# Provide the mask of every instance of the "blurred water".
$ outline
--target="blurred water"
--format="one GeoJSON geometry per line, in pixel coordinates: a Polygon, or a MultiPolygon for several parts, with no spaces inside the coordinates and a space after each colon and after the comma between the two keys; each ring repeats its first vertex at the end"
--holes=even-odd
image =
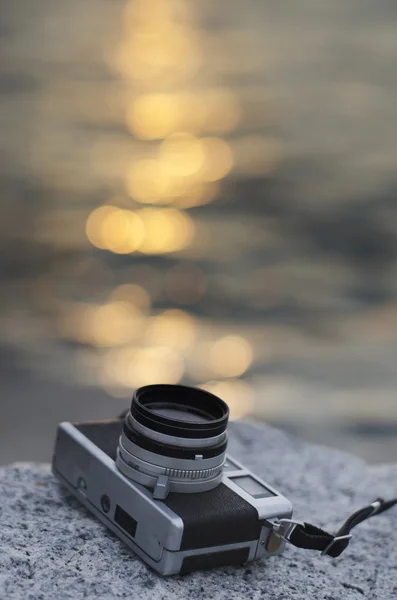
{"type": "Polygon", "coordinates": [[[395,4],[389,1],[261,1],[173,2],[167,0],[58,2],[21,0],[0,4],[0,174],[2,186],[0,237],[1,314],[0,327],[3,343],[0,461],[28,456],[20,439],[29,439],[29,457],[47,457],[56,420],[116,414],[134,386],[158,379],[205,385],[226,398],[236,416],[251,415],[286,428],[312,440],[354,450],[372,461],[395,460],[397,445],[396,361],[397,353],[396,171],[397,99],[395,4]],[[88,215],[107,202],[119,210],[104,239],[86,227],[88,215]],[[188,191],[169,193],[169,172],[158,171],[144,179],[137,165],[155,168],[161,158],[172,171],[172,184],[189,183],[188,191]],[[124,244],[133,244],[127,253],[120,247],[126,226],[135,226],[133,240],[126,229],[124,244]],[[146,238],[137,239],[136,223],[143,224],[146,238]],[[211,155],[209,138],[218,144],[211,155]]]}

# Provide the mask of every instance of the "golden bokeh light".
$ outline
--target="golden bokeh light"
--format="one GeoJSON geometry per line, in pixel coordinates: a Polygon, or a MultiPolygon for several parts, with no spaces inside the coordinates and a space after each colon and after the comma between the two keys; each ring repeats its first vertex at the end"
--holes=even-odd
{"type": "Polygon", "coordinates": [[[183,212],[170,208],[165,209],[143,208],[137,212],[144,225],[145,231],[145,236],[139,248],[140,252],[147,254],[158,254],[177,251],[187,247],[191,242],[194,236],[194,224],[191,218],[183,212]]]}
{"type": "Polygon", "coordinates": [[[149,384],[162,383],[174,384],[179,382],[183,375],[184,369],[183,359],[177,351],[169,348],[157,347],[135,348],[135,347],[109,351],[104,358],[104,365],[102,379],[104,384],[123,386],[129,388],[134,388],[149,384]]]}
{"type": "Polygon", "coordinates": [[[201,385],[200,387],[221,398],[228,404],[230,411],[230,419],[238,419],[252,412],[254,407],[254,395],[252,387],[247,382],[240,380],[230,380],[226,381],[214,381],[201,385]]]}
{"type": "Polygon", "coordinates": [[[241,336],[233,335],[228,335],[217,340],[211,348],[210,355],[210,360],[211,366],[214,372],[223,377],[238,377],[246,371],[252,362],[253,355],[251,346],[247,340],[241,336]]]}
{"type": "Polygon", "coordinates": [[[115,206],[105,205],[106,206],[101,206],[94,210],[88,217],[86,225],[86,233],[89,240],[93,245],[101,249],[105,249],[105,242],[102,236],[102,226],[105,219],[112,214],[118,210],[115,206]]]}
{"type": "Polygon", "coordinates": [[[135,213],[108,205],[97,208],[90,214],[87,220],[86,229],[87,236],[93,245],[101,249],[107,249],[113,252],[123,254],[132,252],[138,249],[144,238],[145,231],[142,221],[135,213]]]}
{"type": "Polygon", "coordinates": [[[128,194],[135,200],[142,203],[159,204],[169,203],[175,197],[179,196],[185,192],[186,188],[186,181],[172,173],[168,165],[156,159],[142,159],[135,162],[132,167],[127,173],[125,179],[125,184],[128,194]]]}
{"type": "Polygon", "coordinates": [[[159,205],[170,204],[179,208],[189,208],[206,204],[212,201],[219,192],[219,182],[202,182],[196,180],[195,175],[189,176],[177,176],[173,168],[169,163],[156,159],[142,159],[135,162],[127,172],[125,178],[125,185],[128,195],[136,201],[145,204],[155,204],[159,205]]]}
{"type": "Polygon", "coordinates": [[[163,209],[146,208],[135,212],[108,206],[97,209],[88,217],[86,230],[88,239],[97,247],[121,254],[133,252],[137,250],[146,254],[158,254],[178,251],[188,246],[194,237],[194,224],[191,218],[183,212],[171,208],[163,209]]]}
{"type": "Polygon", "coordinates": [[[183,104],[178,96],[164,93],[140,95],[128,108],[126,118],[127,124],[134,135],[139,138],[148,140],[164,138],[179,129],[180,115],[180,111],[183,104]]]}
{"type": "Polygon", "coordinates": [[[194,175],[204,168],[204,164],[206,160],[206,156],[203,150],[202,142],[191,134],[185,133],[177,133],[170,136],[160,145],[159,154],[159,158],[167,166],[170,173],[176,176],[180,176],[184,177],[194,175]]]}
{"type": "Polygon", "coordinates": [[[101,305],[85,303],[80,303],[72,307],[62,318],[60,324],[61,333],[67,337],[98,347],[110,347],[125,344],[132,341],[141,331],[143,323],[143,316],[140,310],[126,302],[116,301],[101,305]]]}
{"type": "Polygon", "coordinates": [[[201,148],[205,158],[198,172],[198,177],[204,181],[216,181],[223,178],[229,173],[233,166],[233,157],[231,149],[227,142],[221,139],[212,137],[200,139],[201,148]]]}
{"type": "MultiPolygon", "coordinates": [[[[130,130],[137,138],[147,140],[163,139],[176,132],[183,132],[196,133],[206,128],[207,121],[211,130],[211,120],[214,116],[207,107],[205,97],[197,93],[187,91],[176,93],[152,93],[139,96],[127,106],[126,117],[127,125],[130,130]]],[[[226,112],[223,116],[223,122],[227,117],[227,106],[226,112]]]]}
{"type": "Polygon", "coordinates": [[[162,189],[162,183],[163,175],[161,172],[159,161],[152,159],[142,159],[135,162],[130,170],[126,172],[125,183],[126,189],[129,195],[135,200],[142,203],[155,203],[163,200],[162,189]]]}
{"type": "Polygon", "coordinates": [[[197,302],[204,294],[207,288],[207,279],[202,269],[193,265],[187,265],[181,264],[171,268],[167,275],[164,286],[164,290],[167,297],[172,301],[180,305],[188,305],[197,302]]]}
{"type": "Polygon", "coordinates": [[[149,320],[145,335],[145,340],[148,345],[155,346],[161,346],[175,348],[185,353],[189,351],[193,348],[196,338],[196,326],[194,318],[182,310],[172,309],[150,319],[149,320]]]}
{"type": "Polygon", "coordinates": [[[105,217],[101,229],[102,238],[106,247],[113,252],[123,254],[133,252],[139,248],[144,238],[145,230],[141,219],[133,212],[126,210],[118,210],[105,217]]]}
{"type": "Polygon", "coordinates": [[[130,303],[144,314],[146,314],[150,311],[151,305],[151,301],[149,293],[141,286],[136,284],[122,284],[113,290],[109,298],[113,301],[120,301],[130,303]]]}
{"type": "Polygon", "coordinates": [[[191,133],[196,133],[200,131],[225,132],[235,129],[240,117],[240,108],[235,96],[227,89],[215,89],[203,92],[157,93],[150,93],[141,95],[136,98],[127,106],[126,117],[127,126],[138,139],[148,140],[163,139],[176,132],[184,131],[191,133]]]}

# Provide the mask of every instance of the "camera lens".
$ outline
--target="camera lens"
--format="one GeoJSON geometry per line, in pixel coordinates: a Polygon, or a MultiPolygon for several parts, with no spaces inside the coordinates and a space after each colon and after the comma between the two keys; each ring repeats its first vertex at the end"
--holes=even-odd
{"type": "Polygon", "coordinates": [[[116,463],[120,471],[129,478],[153,489],[153,495],[157,498],[165,498],[169,491],[190,493],[205,491],[211,489],[220,483],[227,444],[227,426],[229,414],[228,406],[219,398],[201,389],[175,385],[154,385],[140,388],[134,394],[130,409],[125,418],[117,455],[116,463]]]}

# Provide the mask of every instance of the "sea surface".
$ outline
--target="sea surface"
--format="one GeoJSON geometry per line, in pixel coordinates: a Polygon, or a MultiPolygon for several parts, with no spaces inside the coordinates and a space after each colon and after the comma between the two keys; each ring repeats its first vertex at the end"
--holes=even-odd
{"type": "Polygon", "coordinates": [[[135,387],[153,382],[185,383],[209,388],[230,403],[233,418],[249,418],[273,424],[306,439],[356,453],[372,463],[397,460],[397,68],[397,4],[389,0],[275,0],[219,1],[125,0],[35,0],[0,1],[0,284],[0,463],[27,459],[50,460],[54,428],[58,420],[108,417],[121,411],[135,387]]]}

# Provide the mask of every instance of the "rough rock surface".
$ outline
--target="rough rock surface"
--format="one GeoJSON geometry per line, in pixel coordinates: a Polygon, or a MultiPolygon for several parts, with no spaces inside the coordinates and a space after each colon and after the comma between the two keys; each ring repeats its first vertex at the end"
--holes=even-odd
{"type": "MultiPolygon", "coordinates": [[[[62,492],[48,465],[23,463],[0,469],[0,600],[19,598],[26,600],[81,598],[104,599],[118,598],[141,599],[219,600],[300,599],[330,600],[397,599],[397,508],[374,518],[356,528],[349,547],[339,559],[322,558],[318,553],[288,547],[283,555],[238,568],[230,567],[195,573],[182,577],[162,578],[149,569],[72,498],[62,492]]],[[[334,450],[305,444],[276,430],[247,423],[231,424],[230,452],[291,499],[295,507],[295,517],[335,530],[350,512],[378,496],[392,497],[397,494],[397,466],[368,467],[361,459],[334,450]]]]}

